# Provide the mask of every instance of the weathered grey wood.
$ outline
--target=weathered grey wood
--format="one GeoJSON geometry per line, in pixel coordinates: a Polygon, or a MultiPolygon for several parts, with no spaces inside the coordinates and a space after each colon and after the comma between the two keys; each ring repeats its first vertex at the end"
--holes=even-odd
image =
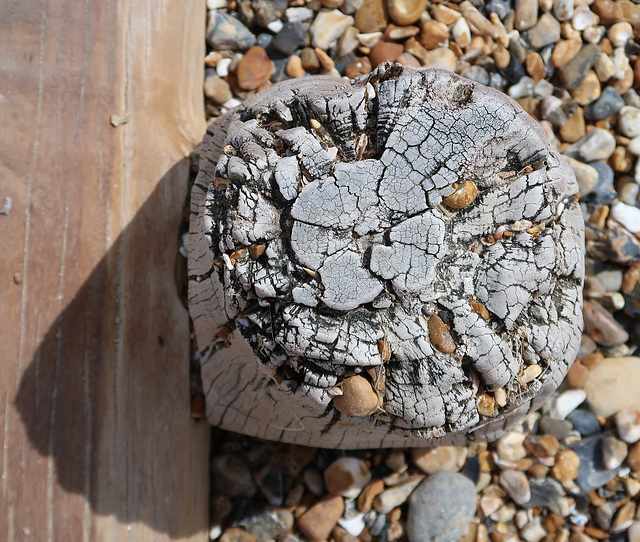
{"type": "Polygon", "coordinates": [[[533,119],[506,95],[446,72],[386,65],[354,83],[330,78],[315,78],[274,86],[211,125],[203,146],[200,171],[192,195],[189,304],[200,348],[209,422],[224,428],[265,438],[325,447],[419,446],[493,438],[521,415],[538,406],[558,386],[577,352],[582,328],[583,226],[574,175],[533,119]]]}
{"type": "Polygon", "coordinates": [[[10,214],[0,217],[0,333],[2,349],[0,360],[0,541],[119,541],[208,540],[208,428],[191,420],[189,412],[189,323],[174,282],[178,229],[188,183],[188,154],[203,132],[202,73],[205,10],[203,2],[157,1],[144,2],[51,0],[45,2],[0,0],[0,200],[12,198],[10,214]],[[127,121],[115,128],[109,120],[127,121]]]}

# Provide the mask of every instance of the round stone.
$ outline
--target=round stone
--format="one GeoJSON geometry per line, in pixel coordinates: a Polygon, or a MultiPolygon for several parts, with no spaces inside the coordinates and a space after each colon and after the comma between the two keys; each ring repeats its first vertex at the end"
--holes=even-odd
{"type": "Polygon", "coordinates": [[[431,476],[420,484],[413,492],[409,500],[409,509],[406,527],[410,542],[430,542],[434,540],[449,541],[455,541],[465,533],[476,511],[476,497],[474,484],[463,475],[455,472],[442,471],[431,476]]]}
{"type": "Polygon", "coordinates": [[[366,463],[358,458],[350,457],[344,457],[336,460],[324,471],[324,478],[327,489],[331,494],[343,496],[352,499],[357,498],[361,491],[371,479],[371,473],[366,463]]]}
{"type": "Polygon", "coordinates": [[[421,15],[425,11],[427,4],[427,0],[389,0],[388,5],[389,15],[396,24],[404,26],[409,25],[419,20],[421,15]]]}
{"type": "Polygon", "coordinates": [[[205,141],[192,200],[190,255],[190,305],[202,358],[202,373],[209,421],[224,428],[288,442],[337,448],[418,445],[463,443],[472,429],[474,439],[494,439],[522,414],[541,405],[565,375],[580,345],[583,262],[582,212],[576,202],[578,187],[572,170],[552,146],[538,124],[504,94],[448,72],[384,64],[355,82],[329,77],[300,78],[280,83],[250,98],[212,125],[205,141]],[[493,408],[480,400],[473,382],[479,378],[493,408]],[[488,397],[501,388],[500,402],[488,397]]]}

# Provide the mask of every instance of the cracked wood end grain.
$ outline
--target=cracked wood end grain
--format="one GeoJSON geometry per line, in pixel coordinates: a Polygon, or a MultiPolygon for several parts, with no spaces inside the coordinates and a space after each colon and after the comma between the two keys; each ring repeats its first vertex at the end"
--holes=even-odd
{"type": "Polygon", "coordinates": [[[284,82],[256,95],[212,124],[201,147],[200,170],[192,193],[189,304],[200,352],[208,421],[223,428],[263,438],[314,446],[345,448],[429,445],[495,438],[522,414],[538,407],[560,383],[577,352],[582,331],[583,225],[573,172],[547,140],[539,126],[514,101],[497,91],[444,71],[409,69],[387,64],[357,81],[320,77],[284,82]]]}

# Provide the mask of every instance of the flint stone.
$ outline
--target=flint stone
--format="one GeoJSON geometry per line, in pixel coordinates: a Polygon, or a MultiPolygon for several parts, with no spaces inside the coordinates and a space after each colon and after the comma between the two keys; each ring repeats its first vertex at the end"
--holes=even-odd
{"type": "Polygon", "coordinates": [[[216,10],[209,11],[209,20],[207,30],[207,40],[210,46],[215,50],[246,50],[255,44],[256,39],[252,32],[241,22],[237,19],[223,12],[216,10]]]}

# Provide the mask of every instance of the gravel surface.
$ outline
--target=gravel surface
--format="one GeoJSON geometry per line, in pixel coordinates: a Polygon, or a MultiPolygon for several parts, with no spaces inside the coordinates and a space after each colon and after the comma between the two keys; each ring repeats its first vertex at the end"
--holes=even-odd
{"type": "MultiPolygon", "coordinates": [[[[494,443],[429,449],[390,449],[347,452],[272,443],[214,429],[210,539],[225,541],[420,541],[425,540],[585,542],[593,540],[640,541],[640,515],[636,510],[640,484],[640,360],[633,356],[640,333],[640,204],[640,97],[633,87],[640,85],[640,6],[629,0],[514,0],[430,3],[408,0],[239,1],[209,0],[208,48],[204,86],[208,117],[214,118],[255,93],[285,79],[325,74],[352,77],[368,73],[385,60],[409,66],[444,68],[507,93],[539,121],[550,140],[567,159],[577,176],[586,227],[585,331],[578,357],[559,391],[536,413],[529,415],[518,428],[494,443]],[[434,500],[433,487],[441,497],[434,500]]],[[[194,394],[193,416],[203,416],[202,395],[194,394]]]]}

